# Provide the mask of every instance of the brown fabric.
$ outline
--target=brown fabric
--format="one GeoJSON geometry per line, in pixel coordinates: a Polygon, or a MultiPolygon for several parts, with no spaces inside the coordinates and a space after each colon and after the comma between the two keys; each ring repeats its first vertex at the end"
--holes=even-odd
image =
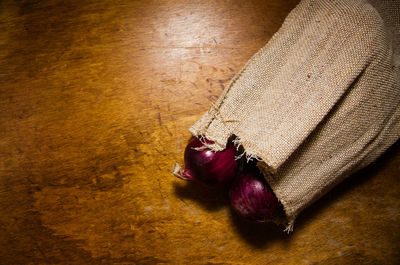
{"type": "Polygon", "coordinates": [[[280,29],[266,45],[252,57],[234,78],[218,100],[208,112],[189,129],[193,135],[205,137],[216,142],[211,148],[222,151],[230,135],[236,135],[239,143],[245,148],[246,156],[260,159],[259,165],[270,185],[283,205],[287,216],[287,227],[290,231],[298,213],[321,196],[348,175],[373,161],[400,137],[400,120],[399,53],[398,49],[400,9],[399,1],[325,0],[316,1],[304,0],[291,12],[280,29]]]}

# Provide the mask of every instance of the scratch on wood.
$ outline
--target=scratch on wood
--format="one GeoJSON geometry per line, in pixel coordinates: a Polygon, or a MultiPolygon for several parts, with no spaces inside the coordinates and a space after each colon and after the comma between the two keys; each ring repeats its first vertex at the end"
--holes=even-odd
{"type": "Polygon", "coordinates": [[[178,199],[180,200],[187,206],[189,205],[181,198],[178,199]]]}
{"type": "Polygon", "coordinates": [[[189,82],[197,89],[198,89],[198,85],[197,87],[196,83],[192,82],[189,82]]]}
{"type": "Polygon", "coordinates": [[[158,116],[159,126],[162,126],[162,121],[160,112],[158,112],[158,116]]]}
{"type": "Polygon", "coordinates": [[[35,243],[37,244],[35,244],[42,257],[48,262],[49,262],[49,260],[47,256],[46,256],[44,252],[39,245],[40,244],[35,243]]]}
{"type": "Polygon", "coordinates": [[[161,186],[160,181],[161,180],[157,179],[159,190],[160,195],[163,200],[165,199],[165,198],[161,190],[162,190],[161,186]]]}
{"type": "Polygon", "coordinates": [[[165,126],[165,128],[167,132],[170,136],[173,136],[172,132],[171,132],[167,126],[165,126]]]}

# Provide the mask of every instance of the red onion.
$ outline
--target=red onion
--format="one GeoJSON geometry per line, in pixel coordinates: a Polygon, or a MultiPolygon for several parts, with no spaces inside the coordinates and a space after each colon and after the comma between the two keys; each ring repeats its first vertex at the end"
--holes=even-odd
{"type": "MultiPolygon", "coordinates": [[[[210,186],[217,186],[226,184],[232,181],[236,173],[237,166],[237,162],[235,159],[235,146],[230,142],[228,143],[225,150],[221,151],[215,152],[208,148],[197,138],[193,138],[186,147],[184,155],[185,166],[184,170],[175,169],[175,175],[181,179],[201,182],[210,186]]],[[[211,144],[211,141],[205,140],[207,144],[211,144]]]]}
{"type": "Polygon", "coordinates": [[[275,220],[283,215],[283,208],[264,178],[256,166],[251,167],[247,165],[243,172],[239,173],[232,185],[229,193],[231,205],[238,214],[249,220],[260,222],[269,222],[275,220]]]}

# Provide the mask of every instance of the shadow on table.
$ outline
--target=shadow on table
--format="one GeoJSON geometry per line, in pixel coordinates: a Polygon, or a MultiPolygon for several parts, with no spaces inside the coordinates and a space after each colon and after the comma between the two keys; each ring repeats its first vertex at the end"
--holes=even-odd
{"type": "Polygon", "coordinates": [[[244,219],[239,216],[231,209],[231,218],[233,226],[236,231],[243,239],[245,241],[251,245],[256,248],[262,249],[267,248],[269,244],[278,241],[286,243],[290,239],[290,235],[284,232],[285,226],[278,226],[273,223],[261,223],[250,221],[244,219]]]}
{"type": "Polygon", "coordinates": [[[195,201],[200,204],[203,208],[209,211],[216,211],[222,208],[230,206],[229,205],[228,191],[227,188],[212,188],[208,187],[203,184],[202,183],[189,182],[174,183],[174,190],[175,196],[181,200],[185,203],[185,200],[195,201]]]}

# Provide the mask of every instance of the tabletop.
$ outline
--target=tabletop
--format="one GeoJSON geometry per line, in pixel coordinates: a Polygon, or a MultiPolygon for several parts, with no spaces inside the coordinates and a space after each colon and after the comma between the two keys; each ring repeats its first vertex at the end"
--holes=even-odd
{"type": "Polygon", "coordinates": [[[300,215],[291,234],[286,234],[281,227],[270,224],[257,224],[243,220],[232,212],[225,192],[188,183],[174,177],[171,172],[174,161],[183,162],[183,152],[190,135],[187,129],[204,114],[216,100],[229,81],[255,52],[264,46],[281,25],[298,0],[204,1],[166,0],[155,1],[35,0],[17,1],[5,0],[0,3],[0,264],[395,264],[400,262],[400,181],[400,151],[398,142],[373,164],[351,176],[300,215]]]}

